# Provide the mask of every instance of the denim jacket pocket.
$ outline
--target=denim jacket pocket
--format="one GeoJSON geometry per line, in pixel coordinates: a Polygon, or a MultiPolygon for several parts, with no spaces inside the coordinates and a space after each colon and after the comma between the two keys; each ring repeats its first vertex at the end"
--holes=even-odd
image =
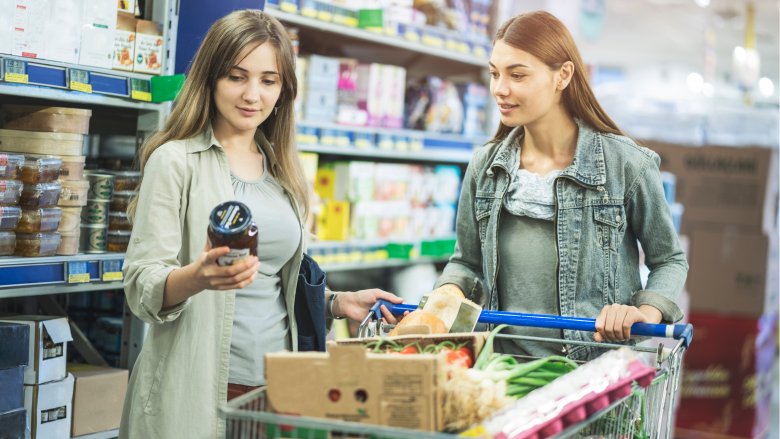
{"type": "Polygon", "coordinates": [[[493,196],[475,196],[475,216],[479,232],[480,240],[484,243],[486,239],[487,231],[487,227],[495,199],[493,196]]]}
{"type": "Polygon", "coordinates": [[[625,211],[623,206],[614,205],[616,206],[598,206],[594,207],[594,220],[598,229],[598,233],[600,237],[600,241],[604,249],[608,249],[617,252],[622,241],[626,227],[625,211]]]}

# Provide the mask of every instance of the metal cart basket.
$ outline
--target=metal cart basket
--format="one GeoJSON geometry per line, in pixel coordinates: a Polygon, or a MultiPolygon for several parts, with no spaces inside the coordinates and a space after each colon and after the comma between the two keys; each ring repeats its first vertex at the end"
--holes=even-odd
{"type": "MultiPolygon", "coordinates": [[[[692,325],[670,325],[636,324],[631,328],[634,335],[658,336],[676,339],[668,348],[660,343],[653,347],[640,345],[629,346],[656,367],[656,376],[646,389],[636,386],[630,395],[614,401],[607,407],[592,414],[585,420],[569,426],[554,437],[615,438],[672,438],[675,399],[679,383],[683,355],[692,342],[692,325]]],[[[260,388],[232,400],[220,408],[220,414],[227,421],[227,439],[252,438],[289,438],[312,439],[349,438],[382,439],[399,438],[456,438],[455,434],[426,432],[410,429],[273,413],[268,410],[265,388],[260,388]]],[[[482,311],[478,321],[491,324],[506,323],[515,325],[591,331],[595,331],[595,319],[589,319],[514,313],[482,311]]],[[[498,334],[495,337],[534,341],[615,349],[626,345],[620,344],[587,342],[498,334]]],[[[360,325],[359,336],[370,336],[384,333],[390,325],[383,324],[377,307],[360,325]]],[[[395,315],[415,308],[411,305],[392,305],[385,303],[395,315]]]]}

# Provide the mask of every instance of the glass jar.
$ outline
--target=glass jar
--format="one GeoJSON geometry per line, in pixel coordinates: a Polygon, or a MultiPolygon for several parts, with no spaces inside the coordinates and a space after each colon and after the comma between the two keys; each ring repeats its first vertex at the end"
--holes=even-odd
{"type": "Polygon", "coordinates": [[[257,256],[258,234],[258,229],[252,218],[250,209],[243,203],[236,201],[230,201],[219,204],[212,210],[208,228],[208,239],[212,248],[226,246],[231,249],[227,255],[218,258],[217,263],[221,266],[232,265],[250,256],[257,256]]]}

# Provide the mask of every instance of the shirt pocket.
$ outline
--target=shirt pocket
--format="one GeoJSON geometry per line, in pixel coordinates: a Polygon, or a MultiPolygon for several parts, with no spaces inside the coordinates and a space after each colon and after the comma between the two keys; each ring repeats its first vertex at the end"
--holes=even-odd
{"type": "Polygon", "coordinates": [[[480,238],[482,242],[485,242],[487,231],[487,227],[493,206],[493,203],[497,201],[492,195],[488,196],[477,195],[475,198],[475,216],[480,238]]]}
{"type": "Polygon", "coordinates": [[[626,224],[625,211],[623,206],[596,206],[594,209],[594,221],[599,239],[602,248],[614,251],[618,251],[619,247],[622,242],[626,228],[626,224]]]}

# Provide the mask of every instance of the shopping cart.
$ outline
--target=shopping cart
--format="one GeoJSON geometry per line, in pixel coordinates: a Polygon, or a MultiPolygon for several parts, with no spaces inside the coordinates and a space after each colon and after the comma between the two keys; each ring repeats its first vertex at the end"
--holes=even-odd
{"type": "MultiPolygon", "coordinates": [[[[633,345],[631,349],[647,357],[646,361],[655,366],[657,375],[646,389],[636,386],[628,396],[612,401],[610,405],[590,415],[587,419],[569,426],[554,437],[635,438],[671,438],[674,417],[675,397],[678,389],[683,356],[692,341],[693,329],[691,325],[670,325],[637,323],[632,326],[632,335],[669,338],[676,340],[669,346],[659,343],[655,346],[633,345]]],[[[232,400],[220,407],[220,413],[227,422],[227,439],[252,438],[289,438],[312,439],[349,438],[381,439],[412,438],[431,438],[452,439],[458,435],[428,432],[409,429],[272,413],[268,409],[264,387],[232,400]]],[[[576,330],[595,332],[595,319],[490,311],[482,311],[479,318],[480,323],[576,330]]],[[[416,309],[416,305],[392,304],[382,301],[361,323],[358,333],[358,337],[383,336],[393,327],[382,321],[379,305],[385,305],[395,315],[416,309]]],[[[514,335],[496,334],[500,338],[614,349],[627,346],[623,344],[586,342],[514,335]]]]}

